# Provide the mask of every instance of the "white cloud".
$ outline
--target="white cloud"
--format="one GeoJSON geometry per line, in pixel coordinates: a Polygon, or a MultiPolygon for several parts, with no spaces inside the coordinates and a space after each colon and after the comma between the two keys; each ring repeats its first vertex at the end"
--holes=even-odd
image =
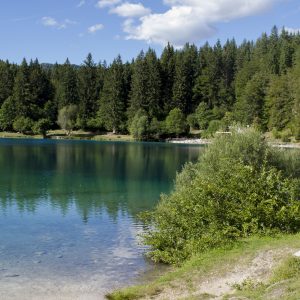
{"type": "Polygon", "coordinates": [[[59,24],[54,18],[50,17],[43,17],[41,20],[42,24],[45,26],[55,27],[59,26],[59,24]]]}
{"type": "Polygon", "coordinates": [[[59,29],[63,29],[67,28],[68,25],[73,25],[77,24],[77,22],[67,19],[61,22],[58,21],[52,17],[43,17],[41,20],[42,25],[46,26],[47,27],[51,27],[59,29]]]}
{"type": "Polygon", "coordinates": [[[111,7],[115,5],[120,3],[122,1],[120,0],[99,0],[96,5],[96,7],[100,8],[111,7]]]}
{"type": "Polygon", "coordinates": [[[151,11],[150,9],[143,6],[144,5],[140,3],[136,3],[138,4],[126,2],[110,10],[111,13],[114,13],[122,17],[141,17],[147,15],[151,13],[151,11]]]}
{"type": "Polygon", "coordinates": [[[88,28],[88,32],[91,33],[96,33],[98,31],[103,29],[104,27],[104,25],[102,24],[96,24],[88,28]]]}
{"type": "Polygon", "coordinates": [[[300,33],[300,28],[296,28],[284,27],[284,28],[287,32],[292,34],[296,34],[300,33]]]}
{"type": "Polygon", "coordinates": [[[78,3],[77,8],[79,8],[85,5],[86,1],[84,0],[82,0],[78,3]]]}
{"type": "Polygon", "coordinates": [[[267,10],[276,0],[212,0],[208,1],[192,0],[164,0],[164,3],[170,8],[164,13],[153,13],[142,17],[136,25],[131,19],[123,24],[123,29],[127,34],[127,39],[143,40],[152,43],[158,43],[164,46],[168,41],[178,47],[182,46],[187,42],[197,42],[202,39],[212,36],[216,31],[216,25],[221,22],[227,22],[236,19],[260,13],[267,10]]]}

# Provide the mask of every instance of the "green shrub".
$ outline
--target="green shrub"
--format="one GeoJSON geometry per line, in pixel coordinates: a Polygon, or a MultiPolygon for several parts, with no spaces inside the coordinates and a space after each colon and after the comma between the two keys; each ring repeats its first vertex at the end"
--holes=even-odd
{"type": "Polygon", "coordinates": [[[140,140],[144,139],[148,136],[149,124],[148,118],[145,112],[141,109],[139,110],[138,110],[133,119],[129,127],[129,131],[130,133],[135,139],[140,140]]]}
{"type": "Polygon", "coordinates": [[[291,141],[292,133],[290,129],[285,129],[285,130],[281,132],[281,138],[283,142],[289,142],[291,141]]]}
{"type": "Polygon", "coordinates": [[[169,134],[173,134],[177,136],[178,138],[178,136],[186,131],[186,123],[184,115],[179,108],[174,108],[176,109],[171,110],[168,115],[165,121],[165,123],[166,129],[169,134]]]}
{"type": "Polygon", "coordinates": [[[214,135],[222,126],[222,122],[219,120],[212,120],[211,122],[210,120],[208,127],[203,133],[203,137],[209,138],[214,136],[214,135]]]}
{"type": "Polygon", "coordinates": [[[29,118],[27,117],[18,117],[13,123],[13,129],[18,132],[25,133],[31,131],[32,125],[33,125],[33,121],[29,118]]]}
{"type": "Polygon", "coordinates": [[[199,129],[199,127],[196,115],[195,114],[191,114],[187,116],[187,123],[189,126],[191,131],[192,128],[193,129],[199,129]]]}
{"type": "Polygon", "coordinates": [[[48,130],[49,130],[51,126],[51,122],[47,119],[40,119],[33,125],[32,129],[34,134],[40,134],[44,136],[42,137],[46,137],[46,134],[48,130]]]}
{"type": "Polygon", "coordinates": [[[275,128],[273,128],[272,131],[272,135],[274,139],[280,139],[281,137],[280,132],[275,128]]]}
{"type": "Polygon", "coordinates": [[[66,106],[59,110],[57,123],[61,128],[62,129],[66,130],[68,135],[69,135],[74,128],[75,128],[77,117],[78,112],[78,108],[77,106],[72,104],[73,105],[70,105],[66,106]]]}
{"type": "Polygon", "coordinates": [[[188,164],[177,177],[175,189],[170,195],[164,195],[152,215],[152,222],[149,230],[144,236],[144,242],[152,248],[149,254],[155,261],[161,261],[167,263],[179,263],[197,252],[202,251],[232,242],[242,237],[259,233],[267,234],[271,232],[294,232],[300,229],[300,211],[299,192],[296,181],[283,175],[282,171],[277,168],[274,161],[276,157],[260,135],[251,128],[241,133],[234,132],[232,136],[221,136],[210,146],[197,164],[188,164]]]}

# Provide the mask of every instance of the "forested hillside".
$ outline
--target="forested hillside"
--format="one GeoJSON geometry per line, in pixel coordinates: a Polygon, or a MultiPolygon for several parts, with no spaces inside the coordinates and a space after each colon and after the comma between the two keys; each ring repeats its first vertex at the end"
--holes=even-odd
{"type": "Polygon", "coordinates": [[[203,130],[208,135],[217,130],[226,130],[229,125],[237,122],[243,125],[253,125],[264,131],[272,131],[275,137],[300,139],[300,34],[292,34],[283,29],[280,33],[275,26],[269,35],[264,33],[256,42],[246,40],[239,46],[234,40],[229,40],[223,45],[218,41],[213,47],[207,43],[199,49],[194,45],[186,44],[182,50],[176,50],[170,45],[166,46],[159,58],[151,48],[146,53],[142,52],[131,62],[122,62],[120,55],[108,66],[104,61],[96,65],[90,53],[81,66],[74,66],[68,60],[62,65],[57,64],[53,65],[40,64],[37,60],[28,62],[24,59],[20,66],[6,61],[0,61],[0,127],[2,131],[39,132],[60,127],[70,130],[75,128],[96,131],[130,132],[137,138],[156,138],[169,135],[177,136],[186,133],[189,127],[203,130]]]}

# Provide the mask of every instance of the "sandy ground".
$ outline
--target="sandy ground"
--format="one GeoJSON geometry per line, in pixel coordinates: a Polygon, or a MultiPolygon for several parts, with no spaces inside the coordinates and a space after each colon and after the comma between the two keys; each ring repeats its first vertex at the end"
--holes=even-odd
{"type": "Polygon", "coordinates": [[[192,279],[192,288],[188,288],[185,284],[179,282],[170,288],[166,289],[154,298],[146,298],[147,300],[154,299],[160,300],[167,299],[184,299],[192,296],[201,298],[201,295],[206,295],[206,299],[210,299],[219,300],[223,299],[224,295],[234,293],[234,284],[240,284],[247,280],[252,280],[255,282],[266,282],[271,275],[272,269],[278,265],[283,257],[286,257],[287,253],[292,253],[296,250],[287,248],[285,249],[261,251],[253,258],[248,261],[242,260],[233,266],[228,265],[225,273],[221,274],[215,271],[205,278],[199,278],[199,274],[192,279]]]}

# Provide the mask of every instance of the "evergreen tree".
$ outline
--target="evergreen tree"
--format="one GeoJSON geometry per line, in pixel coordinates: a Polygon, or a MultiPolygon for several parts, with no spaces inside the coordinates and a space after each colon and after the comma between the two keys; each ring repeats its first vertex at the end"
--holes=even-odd
{"type": "Polygon", "coordinates": [[[280,55],[280,50],[279,39],[278,30],[276,26],[275,25],[272,29],[271,34],[269,39],[268,64],[268,70],[273,74],[279,74],[280,66],[279,67],[280,55]]]}
{"type": "Polygon", "coordinates": [[[79,103],[79,111],[80,127],[85,128],[87,127],[88,120],[94,117],[97,109],[97,102],[99,95],[98,96],[99,91],[97,85],[97,69],[96,65],[93,60],[92,55],[89,53],[84,63],[81,67],[79,71],[79,81],[78,86],[80,102],[79,103]]]}
{"type": "Polygon", "coordinates": [[[16,75],[13,92],[13,99],[15,104],[16,112],[16,117],[30,117],[37,118],[38,110],[37,106],[34,102],[34,98],[31,91],[30,78],[30,70],[26,60],[24,58],[20,67],[16,75]]]}
{"type": "Polygon", "coordinates": [[[119,55],[113,62],[109,68],[106,74],[104,82],[103,90],[101,94],[99,116],[107,130],[111,130],[115,133],[123,129],[124,130],[125,119],[126,99],[126,95],[124,75],[124,69],[122,61],[119,55]]]}
{"type": "Polygon", "coordinates": [[[34,106],[37,110],[34,117],[32,114],[31,116],[34,120],[38,120],[40,118],[48,116],[48,111],[49,103],[45,112],[45,107],[48,101],[52,104],[54,93],[53,87],[50,81],[49,76],[39,63],[37,59],[35,61],[30,63],[29,68],[29,82],[31,95],[34,106]]]}
{"type": "Polygon", "coordinates": [[[147,113],[150,118],[155,116],[159,116],[161,112],[160,104],[161,94],[161,88],[160,67],[159,62],[157,58],[154,50],[149,49],[145,55],[143,51],[139,54],[135,62],[134,61],[132,80],[131,87],[130,102],[130,106],[128,111],[129,119],[133,119],[132,118],[137,110],[142,109],[147,113]]]}
{"type": "Polygon", "coordinates": [[[243,93],[237,100],[235,107],[235,119],[245,125],[252,125],[252,124],[260,126],[260,128],[263,128],[265,121],[264,117],[265,105],[265,101],[266,91],[268,84],[268,79],[265,74],[257,73],[252,78],[246,85],[243,93]]]}
{"type": "Polygon", "coordinates": [[[267,91],[266,100],[266,105],[268,120],[268,129],[271,131],[273,128],[280,131],[284,129],[291,121],[291,114],[293,106],[293,100],[289,86],[288,80],[288,76],[274,76],[271,81],[269,87],[267,91]]]}
{"type": "Polygon", "coordinates": [[[78,85],[77,73],[73,66],[71,65],[69,60],[67,59],[65,63],[61,66],[58,66],[57,71],[56,69],[54,75],[56,78],[54,79],[56,86],[56,96],[55,96],[58,108],[59,109],[68,105],[74,104],[78,104],[79,100],[78,85]]]}
{"type": "Polygon", "coordinates": [[[1,77],[0,84],[0,108],[2,104],[9,96],[13,95],[12,94],[14,83],[14,79],[16,72],[16,68],[15,66],[10,64],[8,61],[4,62],[5,61],[0,61],[0,79],[1,77]]]}
{"type": "Polygon", "coordinates": [[[197,48],[193,45],[186,44],[182,51],[176,53],[175,72],[174,84],[173,87],[172,108],[178,108],[186,115],[192,112],[195,107],[195,103],[193,101],[193,88],[198,72],[198,53],[197,48]]]}
{"type": "Polygon", "coordinates": [[[172,95],[174,83],[175,71],[175,52],[173,46],[171,46],[168,42],[168,44],[164,49],[161,56],[160,63],[161,61],[162,77],[162,107],[164,108],[164,112],[165,114],[171,110],[172,104],[172,95]]]}

